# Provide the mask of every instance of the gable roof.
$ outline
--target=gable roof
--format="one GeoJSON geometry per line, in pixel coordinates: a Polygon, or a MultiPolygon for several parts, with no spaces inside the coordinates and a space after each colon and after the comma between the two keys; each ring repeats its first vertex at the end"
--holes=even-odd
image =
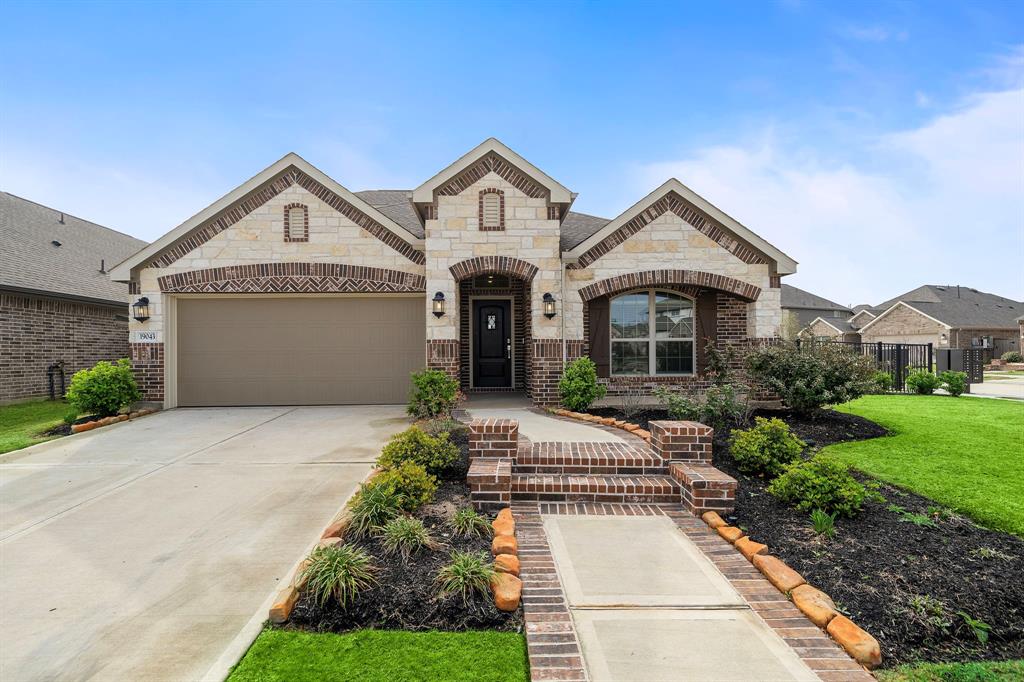
{"type": "Polygon", "coordinates": [[[239,216],[247,214],[246,204],[260,205],[264,202],[248,199],[267,185],[296,172],[303,175],[366,218],[377,225],[369,225],[369,229],[381,229],[387,233],[387,240],[395,242],[394,248],[404,247],[403,255],[418,254],[422,263],[422,239],[341,185],[295,153],[289,153],[276,162],[134,255],[120,263],[111,270],[110,277],[117,281],[130,281],[132,269],[150,261],[203,228],[208,230],[212,224],[225,220],[228,215],[239,216]]]}
{"type": "Polygon", "coordinates": [[[788,284],[781,283],[781,308],[790,309],[837,310],[845,312],[852,312],[849,308],[825,298],[818,296],[807,291],[788,284]]]}
{"type": "Polygon", "coordinates": [[[129,299],[128,287],[111,281],[105,272],[101,272],[101,263],[108,269],[146,245],[144,241],[5,192],[0,192],[0,287],[19,290],[43,292],[68,297],[126,304],[129,299]]]}
{"type": "Polygon", "coordinates": [[[830,318],[825,318],[820,316],[813,319],[809,324],[805,326],[804,331],[808,329],[819,321],[840,333],[852,333],[857,332],[857,328],[852,325],[848,319],[830,318]]]}
{"type": "Polygon", "coordinates": [[[872,312],[888,312],[897,302],[902,302],[917,311],[939,321],[952,328],[1013,328],[1017,317],[1024,311],[1024,303],[964,286],[954,285],[924,285],[880,304],[872,312]]]}
{"type": "MultiPolygon", "coordinates": [[[[593,248],[598,246],[605,239],[636,219],[642,218],[644,213],[655,204],[675,195],[675,201],[682,200],[710,219],[712,228],[721,227],[755,252],[763,255],[776,263],[776,274],[782,275],[795,273],[797,262],[733,218],[716,207],[675,178],[671,178],[638,202],[569,250],[565,256],[572,258],[582,258],[593,248]]],[[[592,261],[597,258],[587,258],[592,261]]]]}

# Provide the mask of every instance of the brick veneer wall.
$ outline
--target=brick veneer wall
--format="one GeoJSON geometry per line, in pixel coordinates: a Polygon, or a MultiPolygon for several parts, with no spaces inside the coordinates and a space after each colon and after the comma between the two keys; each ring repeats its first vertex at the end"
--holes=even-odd
{"type": "MultiPolygon", "coordinates": [[[[65,362],[66,385],[74,372],[91,366],[101,360],[114,360],[128,356],[128,304],[118,307],[70,301],[56,298],[9,293],[1,293],[0,298],[0,404],[31,398],[48,396],[47,367],[57,361],[65,362]]],[[[55,380],[55,391],[60,392],[59,380],[55,380]]]]}
{"type": "Polygon", "coordinates": [[[426,341],[427,357],[427,368],[445,371],[452,378],[459,379],[459,341],[452,339],[435,339],[426,341]]]}
{"type": "Polygon", "coordinates": [[[162,402],[164,398],[164,362],[165,356],[163,343],[130,343],[130,356],[135,377],[144,401],[162,402]]]}
{"type": "Polygon", "coordinates": [[[650,421],[649,428],[651,435],[650,445],[655,454],[667,461],[687,460],[711,463],[712,458],[713,428],[700,423],[689,421],[663,421],[650,421]]]}
{"type": "Polygon", "coordinates": [[[470,460],[480,457],[515,457],[518,447],[518,421],[513,419],[497,418],[474,420],[469,424],[469,456],[470,460]]]}
{"type": "MultiPolygon", "coordinates": [[[[529,384],[528,393],[536,405],[554,405],[559,403],[558,383],[561,377],[563,368],[563,345],[561,339],[533,339],[531,344],[529,384]]],[[[566,362],[570,362],[584,354],[584,340],[567,340],[566,345],[566,362]]]]}

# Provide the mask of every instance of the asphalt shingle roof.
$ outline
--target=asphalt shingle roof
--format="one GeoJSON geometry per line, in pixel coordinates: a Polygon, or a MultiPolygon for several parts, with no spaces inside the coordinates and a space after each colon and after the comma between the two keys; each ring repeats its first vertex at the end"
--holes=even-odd
{"type": "Polygon", "coordinates": [[[116,302],[128,302],[128,285],[111,281],[105,273],[100,272],[101,260],[108,269],[146,246],[146,242],[85,220],[55,210],[5,192],[0,192],[0,287],[10,287],[116,302]]]}
{"type": "Polygon", "coordinates": [[[783,283],[781,286],[781,308],[802,308],[820,310],[837,310],[849,313],[851,310],[847,307],[788,284],[783,283]]]}
{"type": "Polygon", "coordinates": [[[1024,310],[1024,303],[964,286],[950,285],[924,285],[891,299],[874,308],[872,312],[879,314],[901,301],[924,313],[954,328],[1012,328],[1016,326],[1016,320],[1024,310]]]}

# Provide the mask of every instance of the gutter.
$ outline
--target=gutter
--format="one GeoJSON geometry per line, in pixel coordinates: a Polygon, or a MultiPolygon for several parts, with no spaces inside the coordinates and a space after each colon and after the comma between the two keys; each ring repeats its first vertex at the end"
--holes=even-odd
{"type": "Polygon", "coordinates": [[[126,308],[129,304],[129,300],[117,301],[110,299],[102,299],[58,292],[19,287],[3,285],[0,285],[0,292],[5,292],[30,295],[54,299],[58,299],[122,308],[126,308]]]}

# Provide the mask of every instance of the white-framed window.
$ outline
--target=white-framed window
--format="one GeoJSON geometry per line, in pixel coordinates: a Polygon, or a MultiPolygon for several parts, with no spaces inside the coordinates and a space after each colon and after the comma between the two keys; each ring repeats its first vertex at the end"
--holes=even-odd
{"type": "Polygon", "coordinates": [[[614,297],[610,303],[610,358],[612,375],[687,375],[695,373],[694,301],[679,294],[651,289],[631,292],[614,297]]]}

